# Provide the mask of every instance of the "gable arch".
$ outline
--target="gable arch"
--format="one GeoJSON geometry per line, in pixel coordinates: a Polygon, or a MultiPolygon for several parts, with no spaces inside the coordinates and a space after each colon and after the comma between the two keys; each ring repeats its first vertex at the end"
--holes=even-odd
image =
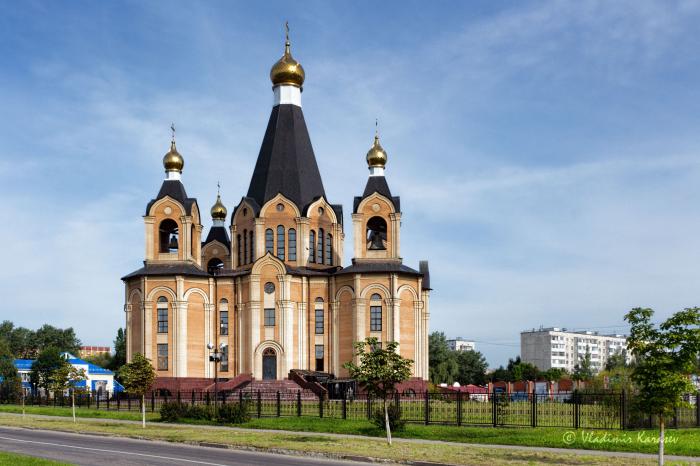
{"type": "Polygon", "coordinates": [[[251,270],[251,274],[260,274],[263,267],[267,265],[272,265],[276,270],[280,274],[286,274],[286,268],[283,262],[268,252],[264,256],[256,261],[253,266],[251,270]]]}
{"type": "Polygon", "coordinates": [[[260,210],[260,216],[264,217],[268,210],[275,207],[278,203],[284,203],[290,205],[293,209],[294,214],[293,217],[295,218],[301,216],[300,210],[296,204],[292,201],[280,193],[279,193],[263,205],[263,206],[260,210]]]}
{"type": "Polygon", "coordinates": [[[149,210],[149,215],[151,216],[155,215],[155,211],[162,205],[169,202],[173,203],[180,210],[180,214],[173,217],[178,218],[182,216],[187,216],[187,213],[184,207],[180,202],[173,198],[169,196],[165,196],[154,203],[149,210]]]}
{"type": "Polygon", "coordinates": [[[388,299],[392,297],[389,289],[385,286],[381,284],[375,283],[376,284],[371,284],[365,287],[360,294],[360,298],[366,298],[370,295],[373,290],[380,290],[384,296],[384,299],[388,299]]]}
{"type": "Polygon", "coordinates": [[[364,210],[367,205],[372,202],[380,201],[386,203],[390,209],[390,213],[396,213],[396,209],[392,200],[376,192],[361,201],[358,206],[356,210],[358,213],[364,210]]]}
{"type": "Polygon", "coordinates": [[[409,285],[405,284],[398,288],[397,293],[397,294],[400,299],[401,294],[405,291],[409,291],[410,292],[412,296],[414,301],[419,301],[418,296],[414,288],[409,285]]]}
{"type": "Polygon", "coordinates": [[[198,294],[202,296],[205,304],[209,304],[210,303],[208,295],[202,290],[198,288],[189,288],[185,293],[183,297],[184,301],[189,301],[189,296],[193,294],[198,294]]]}
{"type": "Polygon", "coordinates": [[[229,252],[229,247],[224,244],[218,241],[217,239],[206,244],[202,249],[202,254],[204,255],[208,250],[213,248],[214,246],[223,248],[223,252],[222,256],[228,256],[229,252]]]}
{"type": "Polygon", "coordinates": [[[156,294],[163,292],[164,292],[170,297],[170,301],[176,301],[176,295],[174,291],[170,288],[165,286],[158,286],[149,292],[147,299],[147,301],[152,301],[156,294]]]}
{"type": "Polygon", "coordinates": [[[324,197],[320,197],[320,198],[310,204],[307,208],[305,212],[305,216],[310,218],[313,217],[318,217],[318,214],[313,214],[315,210],[319,207],[323,207],[325,214],[326,212],[332,223],[339,223],[335,212],[331,205],[328,203],[324,197]]]}
{"type": "Polygon", "coordinates": [[[349,293],[352,300],[353,299],[355,298],[355,294],[354,290],[351,286],[347,285],[346,285],[342,287],[336,292],[336,301],[340,301],[340,298],[343,293],[349,293]]]}

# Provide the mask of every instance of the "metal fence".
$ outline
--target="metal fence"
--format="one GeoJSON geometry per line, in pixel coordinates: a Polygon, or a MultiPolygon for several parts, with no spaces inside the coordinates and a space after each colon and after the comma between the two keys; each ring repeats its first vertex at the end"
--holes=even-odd
{"type": "MultiPolygon", "coordinates": [[[[593,429],[651,428],[658,425],[658,419],[641,413],[635,409],[633,400],[623,392],[605,392],[595,393],[574,391],[555,395],[523,392],[509,394],[497,392],[470,395],[463,392],[402,394],[396,393],[389,402],[398,406],[403,420],[411,423],[468,426],[551,427],[593,429]]],[[[217,399],[208,391],[181,391],[170,394],[153,392],[145,398],[147,411],[155,412],[166,402],[177,402],[195,405],[207,405],[237,402],[247,402],[249,414],[254,417],[309,417],[360,420],[370,419],[376,410],[383,409],[382,401],[362,395],[332,399],[306,391],[265,391],[244,389],[233,393],[219,393],[217,399]]],[[[141,399],[126,393],[83,393],[76,395],[76,406],[87,408],[124,411],[141,409],[141,399]]],[[[673,428],[700,427],[700,393],[684,396],[684,403],[667,422],[667,426],[673,428]]],[[[26,405],[71,406],[71,397],[28,396],[25,400],[26,405]]]]}

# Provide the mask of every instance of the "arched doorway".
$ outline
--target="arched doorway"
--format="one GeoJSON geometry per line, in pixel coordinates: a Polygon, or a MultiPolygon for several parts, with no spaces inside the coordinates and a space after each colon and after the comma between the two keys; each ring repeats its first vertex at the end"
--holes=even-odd
{"type": "Polygon", "coordinates": [[[275,350],[272,348],[266,348],[263,352],[262,358],[263,376],[263,380],[276,380],[277,376],[277,356],[275,350]]]}

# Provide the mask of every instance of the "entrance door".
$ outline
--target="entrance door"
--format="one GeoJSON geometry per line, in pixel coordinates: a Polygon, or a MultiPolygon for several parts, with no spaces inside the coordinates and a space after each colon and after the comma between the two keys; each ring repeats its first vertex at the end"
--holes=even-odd
{"type": "Polygon", "coordinates": [[[268,348],[264,350],[262,358],[263,368],[263,380],[274,380],[277,378],[276,369],[276,354],[275,350],[271,348],[268,348]]]}

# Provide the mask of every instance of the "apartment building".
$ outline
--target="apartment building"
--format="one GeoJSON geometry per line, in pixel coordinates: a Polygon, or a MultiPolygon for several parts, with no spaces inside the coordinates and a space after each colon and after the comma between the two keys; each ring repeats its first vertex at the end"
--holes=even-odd
{"type": "Polygon", "coordinates": [[[468,340],[461,337],[458,337],[454,339],[448,339],[447,342],[449,349],[455,351],[465,351],[469,350],[476,351],[476,346],[474,341],[468,340]]]}

